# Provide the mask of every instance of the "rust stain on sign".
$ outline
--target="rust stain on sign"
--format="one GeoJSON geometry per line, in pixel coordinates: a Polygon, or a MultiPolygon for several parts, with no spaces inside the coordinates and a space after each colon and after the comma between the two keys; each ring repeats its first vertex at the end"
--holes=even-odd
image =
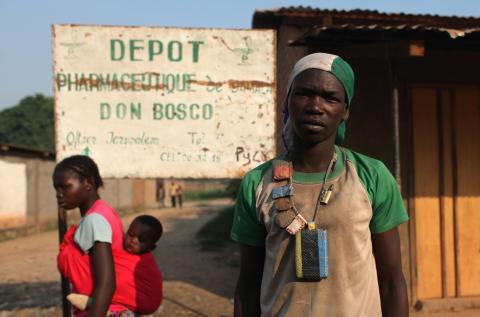
{"type": "Polygon", "coordinates": [[[220,82],[208,81],[190,80],[187,82],[194,84],[200,85],[203,86],[220,87],[225,85],[229,87],[230,88],[244,88],[249,89],[253,88],[274,87],[275,84],[270,82],[261,81],[255,80],[231,80],[220,82]]]}
{"type": "MultiPolygon", "coordinates": [[[[169,87],[167,85],[159,83],[154,85],[135,82],[134,83],[130,82],[115,80],[105,80],[86,78],[82,78],[74,81],[74,85],[81,87],[81,86],[98,89],[103,86],[113,89],[134,90],[164,90],[169,87]]],[[[187,84],[194,84],[202,86],[221,87],[225,85],[233,89],[243,88],[245,89],[262,88],[267,87],[272,88],[276,84],[267,82],[255,80],[248,81],[246,80],[230,80],[222,82],[191,80],[187,80],[187,84]]],[[[160,74],[147,72],[145,73],[131,74],[134,75],[153,75],[157,76],[160,74]]]]}

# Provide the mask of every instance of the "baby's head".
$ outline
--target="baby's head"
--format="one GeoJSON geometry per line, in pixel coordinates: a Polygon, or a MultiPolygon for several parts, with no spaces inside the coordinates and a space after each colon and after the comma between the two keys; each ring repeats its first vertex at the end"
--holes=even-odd
{"type": "Polygon", "coordinates": [[[140,215],[133,220],[128,229],[124,239],[124,249],[128,252],[135,254],[142,254],[150,251],[154,249],[163,232],[162,224],[154,217],[149,215],[140,215]]]}

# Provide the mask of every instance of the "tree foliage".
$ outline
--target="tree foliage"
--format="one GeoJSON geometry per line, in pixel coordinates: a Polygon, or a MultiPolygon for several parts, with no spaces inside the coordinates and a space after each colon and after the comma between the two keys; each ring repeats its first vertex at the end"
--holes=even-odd
{"type": "Polygon", "coordinates": [[[22,99],[16,106],[0,111],[0,142],[27,147],[32,149],[47,150],[54,151],[54,127],[53,104],[53,98],[45,96],[41,94],[37,94],[34,96],[28,96],[22,99]]]}

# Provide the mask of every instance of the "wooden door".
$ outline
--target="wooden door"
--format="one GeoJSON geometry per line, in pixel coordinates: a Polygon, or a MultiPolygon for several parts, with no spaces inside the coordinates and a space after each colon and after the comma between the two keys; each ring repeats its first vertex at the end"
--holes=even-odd
{"type": "Polygon", "coordinates": [[[413,286],[417,299],[434,299],[452,297],[480,296],[480,87],[456,87],[452,88],[424,87],[411,88],[413,138],[412,142],[413,152],[413,203],[415,239],[414,244],[415,266],[412,271],[415,277],[413,286]]]}

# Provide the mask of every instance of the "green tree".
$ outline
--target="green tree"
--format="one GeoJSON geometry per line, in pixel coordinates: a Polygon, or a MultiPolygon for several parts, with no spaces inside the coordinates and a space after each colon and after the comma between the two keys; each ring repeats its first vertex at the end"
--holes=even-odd
{"type": "Polygon", "coordinates": [[[37,95],[24,97],[16,106],[0,111],[0,142],[12,144],[40,150],[54,150],[54,128],[53,105],[53,98],[45,96],[41,94],[35,94],[37,95]]]}

